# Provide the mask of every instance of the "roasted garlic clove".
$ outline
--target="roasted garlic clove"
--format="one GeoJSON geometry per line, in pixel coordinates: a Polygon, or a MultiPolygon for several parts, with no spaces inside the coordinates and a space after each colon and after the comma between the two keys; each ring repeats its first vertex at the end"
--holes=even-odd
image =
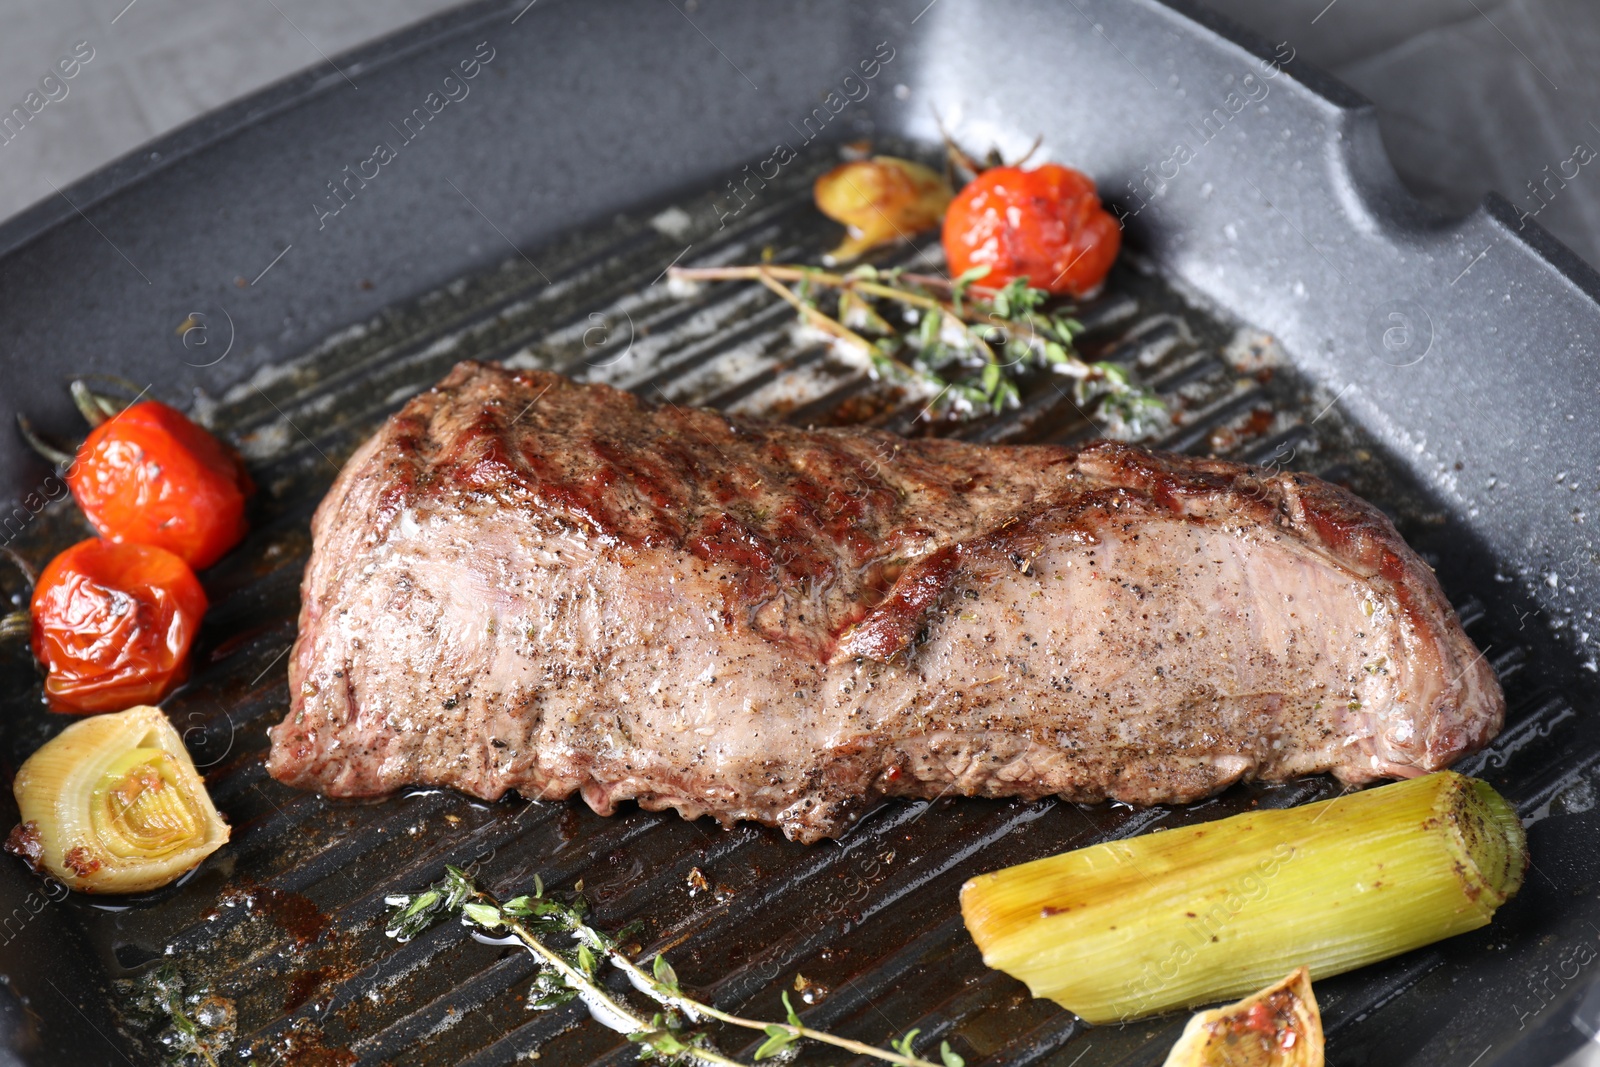
{"type": "Polygon", "coordinates": [[[215,808],[180,736],[159,708],[144,706],[117,713],[96,716],[69,726],[30,757],[17,773],[14,789],[23,822],[12,833],[5,847],[76,890],[97,893],[132,893],[162,887],[190,870],[229,839],[229,829],[215,808]]]}
{"type": "Polygon", "coordinates": [[[1324,1040],[1319,1009],[1312,989],[1309,971],[1302,966],[1282,980],[1238,1002],[1192,1016],[1163,1067],[1324,1067],[1324,1040]]]}
{"type": "Polygon", "coordinates": [[[895,157],[878,156],[871,159],[846,163],[820,176],[813,186],[816,205],[827,216],[846,225],[850,235],[829,255],[834,262],[850,261],[871,248],[905,238],[940,223],[954,193],[942,175],[920,164],[895,157]]]}

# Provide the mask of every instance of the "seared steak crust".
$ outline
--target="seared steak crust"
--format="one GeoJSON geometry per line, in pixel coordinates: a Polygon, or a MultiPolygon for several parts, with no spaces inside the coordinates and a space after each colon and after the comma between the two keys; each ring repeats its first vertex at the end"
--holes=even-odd
{"type": "Polygon", "coordinates": [[[350,459],[316,514],[285,720],[273,729],[269,771],[280,780],[338,796],[373,796],[410,784],[451,786],[481,798],[582,796],[599,813],[630,797],[649,808],[773,823],[803,842],[839,833],[880,796],[1045,796],[1150,803],[1193,801],[1242,778],[1277,779],[1330,770],[1350,783],[1435,770],[1482,746],[1502,725],[1502,693],[1427,569],[1376,509],[1320,479],[1100,442],[1083,448],[979,446],[859,430],[807,431],[675,407],[546,374],[464,362],[433,390],[414,399],[350,459]]]}

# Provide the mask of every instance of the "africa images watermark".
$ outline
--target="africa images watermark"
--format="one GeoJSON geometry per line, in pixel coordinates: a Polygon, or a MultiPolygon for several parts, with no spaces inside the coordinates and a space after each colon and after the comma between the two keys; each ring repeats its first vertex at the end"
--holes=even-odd
{"type": "Polygon", "coordinates": [[[1125,1017],[1134,1018],[1178,977],[1180,973],[1204,951],[1248,904],[1258,902],[1267,896],[1269,882],[1294,855],[1294,848],[1285,842],[1280,842],[1269,857],[1260,861],[1238,878],[1210,908],[1188,914],[1193,920],[1181,938],[1174,941],[1159,963],[1146,963],[1138,977],[1127,981],[1126,994],[1140,1005],[1125,1017]]]}
{"type": "Polygon", "coordinates": [[[1173,179],[1250,104],[1261,104],[1270,93],[1269,81],[1281,73],[1282,67],[1295,58],[1296,51],[1286,40],[1276,47],[1272,58],[1259,60],[1260,78],[1253,72],[1244,75],[1237,90],[1229,90],[1219,105],[1197,120],[1189,119],[1186,124],[1195,134],[1195,145],[1180,139],[1163,159],[1141,168],[1142,180],[1131,177],[1126,182],[1128,193],[1138,202],[1136,206],[1113,205],[1119,224],[1137,215],[1154,199],[1162,194],[1173,179]]]}
{"type": "MultiPolygon", "coordinates": [[[[859,61],[855,70],[846,73],[837,87],[829,90],[820,104],[801,120],[801,126],[790,124],[803,139],[801,145],[808,145],[821,135],[827,125],[853,103],[863,102],[872,92],[871,83],[896,56],[896,51],[886,40],[876,45],[872,57],[859,61]]],[[[744,180],[729,179],[726,184],[736,205],[729,209],[718,203],[719,229],[726,227],[728,219],[738,216],[766,186],[767,182],[776,179],[783,168],[798,158],[799,153],[788,141],[777,143],[772,154],[755,165],[754,174],[748,164],[743,168],[744,180]]]]}
{"type": "Polygon", "coordinates": [[[397,144],[386,141],[377,144],[368,158],[342,168],[343,177],[327,180],[328,195],[311,205],[316,216],[319,231],[326,228],[327,220],[337,215],[354,200],[358,192],[380,176],[383,168],[398,158],[401,150],[421,135],[429,123],[438,116],[452,103],[461,103],[471,94],[470,84],[496,56],[496,50],[485,41],[477,45],[472,58],[461,60],[451,72],[445,75],[440,90],[430,91],[417,106],[397,124],[389,123],[399,139],[397,144]]]}
{"type": "Polygon", "coordinates": [[[17,937],[33,918],[43,911],[48,904],[62,901],[69,893],[68,887],[53,877],[44,876],[42,890],[30,890],[21,904],[14,908],[11,914],[0,919],[0,946],[7,945],[17,937]]]}
{"type": "MultiPolygon", "coordinates": [[[[1530,219],[1535,219],[1558,198],[1569,182],[1581,176],[1583,168],[1600,156],[1592,145],[1584,141],[1576,141],[1570,155],[1556,164],[1544,166],[1535,177],[1525,182],[1533,206],[1518,209],[1517,232],[1525,231],[1530,219]]],[[[1483,247],[1449,283],[1452,288],[1470,274],[1501,241],[1497,236],[1483,247]]],[[[1589,127],[1600,134],[1600,127],[1589,121],[1589,127]]]]}
{"type": "Polygon", "coordinates": [[[1555,165],[1555,172],[1548,164],[1541,170],[1542,178],[1531,179],[1526,182],[1534,207],[1519,212],[1518,229],[1525,229],[1528,220],[1536,217],[1555,200],[1560,192],[1566,188],[1566,183],[1579,177],[1582,168],[1600,156],[1588,143],[1580,141],[1576,143],[1570,156],[1555,165]]]}
{"type": "Polygon", "coordinates": [[[70,491],[69,480],[78,460],[74,457],[71,462],[59,464],[40,483],[36,488],[22,496],[12,507],[10,513],[0,520],[0,546],[8,546],[51,504],[66,497],[70,491]]]}
{"type": "Polygon", "coordinates": [[[69,82],[96,56],[95,49],[86,40],[75,43],[69,54],[59,58],[49,71],[41,77],[36,88],[27,92],[20,102],[10,107],[0,119],[0,146],[7,145],[22,133],[30,121],[52,103],[58,103],[66,99],[70,92],[69,82]]]}
{"type": "Polygon", "coordinates": [[[1600,928],[1590,927],[1595,936],[1592,940],[1586,937],[1568,946],[1560,955],[1554,964],[1545,964],[1530,975],[1525,987],[1526,993],[1509,1002],[1510,1009],[1516,1015],[1519,1030],[1525,1029],[1529,1021],[1535,1019],[1547,1008],[1559,1001],[1560,991],[1579,978],[1582,971],[1600,955],[1600,928]],[[1552,981],[1557,988],[1552,989],[1552,981]]]}

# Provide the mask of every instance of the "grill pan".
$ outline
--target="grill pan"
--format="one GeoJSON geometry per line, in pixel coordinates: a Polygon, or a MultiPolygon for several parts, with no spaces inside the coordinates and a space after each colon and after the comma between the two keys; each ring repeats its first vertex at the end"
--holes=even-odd
{"type": "MultiPolygon", "coordinates": [[[[604,926],[640,920],[645,949],[669,945],[680,976],[723,1006],[768,1016],[801,974],[808,1022],[880,1044],[914,1026],[978,1063],[1159,1064],[1182,1019],[1091,1029],[983,965],[960,924],[955,890],[971,874],[1092,842],[1335,794],[1331,779],[1237,789],[1197,806],[1150,809],[955,799],[883,805],[840,841],[804,848],[764,829],[638,811],[599,819],[578,802],[482,804],[439,790],[356,804],[295,792],[264,777],[265,729],[280,717],[310,514],[343,458],[389,413],[463,357],[505,359],[623,385],[643,395],[824,425],[863,422],[920,434],[915,406],[792,329],[790,312],[753,286],[676,291],[660,280],[666,266],[814,257],[838,237],[809,207],[809,180],[852,139],[924,157],[937,148],[935,108],[962,143],[1018,156],[1042,132],[1046,155],[1086,168],[1127,217],[1128,250],[1102,296],[1084,308],[1087,353],[1134,365],[1180,412],[1164,446],[1319,472],[1378,503],[1431,564],[1508,691],[1506,731],[1461,769],[1488,778],[1528,820],[1534,870],[1490,928],[1319,984],[1334,1064],[1552,1064],[1581,1041],[1568,1023],[1600,951],[1592,636],[1600,434],[1593,422],[1600,278],[1497,197],[1464,221],[1428,217],[1400,188],[1383,155],[1371,109],[1341,86],[1199,10],[1144,2],[745,5],[524,1],[466,6],[179,130],[0,227],[1,407],[65,438],[75,429],[64,380],[90,370],[118,374],[191,411],[242,447],[262,488],[250,539],[204,577],[212,600],[191,684],[164,703],[234,828],[234,841],[183,884],[135,900],[47,899],[18,862],[0,864],[0,1063],[145,1064],[163,1055],[128,994],[162,961],[215,995],[236,1026],[238,1063],[629,1063],[633,1049],[574,1005],[543,1014],[524,1008],[530,961],[443,925],[403,946],[382,937],[383,896],[432,882],[445,862],[477,863],[492,890],[583,881],[604,926]],[[447,72],[477,57],[468,95],[432,112],[447,72]],[[380,140],[399,149],[371,180],[348,179],[380,140]],[[780,141],[797,154],[772,180],[749,182],[780,141]],[[875,79],[845,76],[888,50],[875,79]]],[[[0,443],[5,542],[37,565],[85,531],[71,505],[43,505],[50,474],[9,437],[0,443]]],[[[1098,429],[1044,381],[1008,415],[937,430],[978,440],[1077,442],[1098,429]]],[[[44,713],[26,656],[5,658],[0,753],[8,775],[66,720],[44,713]]],[[[885,263],[937,264],[935,240],[884,252],[885,263]]]]}

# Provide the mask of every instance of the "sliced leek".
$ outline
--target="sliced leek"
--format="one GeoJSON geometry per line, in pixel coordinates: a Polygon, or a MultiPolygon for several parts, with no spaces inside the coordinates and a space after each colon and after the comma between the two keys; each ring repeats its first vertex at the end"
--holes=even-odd
{"type": "Polygon", "coordinates": [[[69,726],[30,757],[18,772],[14,787],[23,822],[12,835],[7,846],[75,890],[98,893],[140,892],[165,885],[189,871],[228,840],[229,834],[176,730],[158,707],[138,707],[123,712],[92,717],[69,726]]]}
{"type": "Polygon", "coordinates": [[[962,887],[963,917],[987,964],[1008,973],[1092,1023],[1106,1023],[1240,996],[1304,963],[1318,980],[1487,924],[1498,907],[1518,890],[1527,861],[1525,834],[1513,809],[1485,783],[1448,771],[1288,810],[1257,811],[1198,826],[1164,831],[1127,841],[1107,842],[975,878],[962,887]]]}
{"type": "Polygon", "coordinates": [[[1319,1009],[1313,992],[1308,969],[1301,967],[1280,981],[1235,1003],[1193,1015],[1162,1067],[1325,1067],[1324,1037],[1319,1009]]]}

